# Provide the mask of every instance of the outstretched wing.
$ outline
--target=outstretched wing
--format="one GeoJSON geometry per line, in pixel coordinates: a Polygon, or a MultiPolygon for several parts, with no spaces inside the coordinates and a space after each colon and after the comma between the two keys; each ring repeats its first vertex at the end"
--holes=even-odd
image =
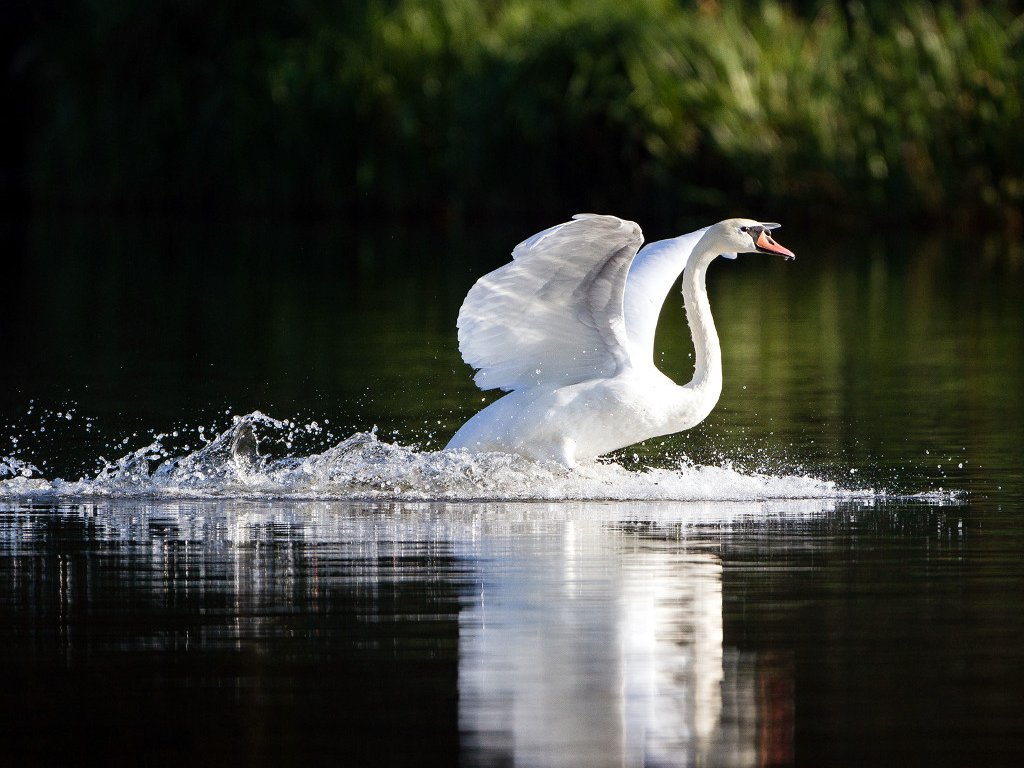
{"type": "Polygon", "coordinates": [[[609,377],[630,364],[630,352],[623,315],[623,296],[627,273],[643,239],[639,225],[613,216],[580,214],[569,221],[539,233],[519,244],[513,251],[513,261],[481,278],[470,290],[460,310],[458,321],[460,350],[465,361],[478,370],[474,380],[483,389],[513,390],[541,383],[566,385],[594,378],[609,377]]]}
{"type": "Polygon", "coordinates": [[[640,250],[631,264],[624,293],[624,317],[634,363],[653,362],[654,339],[658,320],[667,295],[686,266],[694,249],[709,228],[704,228],[678,237],[649,243],[640,250]]]}

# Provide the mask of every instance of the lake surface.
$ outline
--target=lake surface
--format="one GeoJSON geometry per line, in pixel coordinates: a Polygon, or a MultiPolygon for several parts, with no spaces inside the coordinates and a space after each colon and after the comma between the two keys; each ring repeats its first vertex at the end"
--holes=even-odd
{"type": "MultiPolygon", "coordinates": [[[[20,765],[65,765],[88,757],[108,764],[557,765],[1018,765],[1024,755],[1024,251],[1017,240],[780,231],[799,259],[790,265],[753,255],[712,266],[707,281],[724,348],[725,387],[719,407],[699,429],[620,452],[612,461],[570,472],[511,460],[455,458],[437,451],[461,422],[493,396],[477,392],[458,354],[453,318],[475,277],[503,262],[516,242],[553,221],[476,228],[300,226],[261,221],[212,225],[160,220],[42,219],[4,229],[9,310],[1,329],[7,374],[0,392],[0,645],[7,661],[0,683],[4,750],[20,765]],[[242,467],[229,445],[244,427],[258,436],[260,456],[242,467]]],[[[660,364],[678,380],[688,379],[693,361],[677,292],[671,293],[659,331],[660,364]]]]}

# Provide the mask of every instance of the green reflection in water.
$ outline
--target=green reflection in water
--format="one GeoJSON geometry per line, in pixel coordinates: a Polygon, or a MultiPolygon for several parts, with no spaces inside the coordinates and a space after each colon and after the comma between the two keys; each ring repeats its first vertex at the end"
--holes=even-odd
{"type": "MultiPolygon", "coordinates": [[[[12,321],[5,332],[11,382],[0,403],[9,430],[24,435],[17,448],[67,474],[87,468],[100,452],[131,433],[227,422],[228,414],[260,409],[272,415],[328,421],[334,439],[377,424],[383,436],[437,447],[472,413],[495,395],[476,390],[457,350],[455,320],[463,295],[477,277],[504,262],[514,243],[550,222],[459,230],[435,226],[360,227],[346,224],[305,226],[276,221],[205,222],[77,218],[34,220],[26,230],[7,230],[13,265],[12,321]],[[60,410],[75,403],[77,419],[31,436],[42,409],[60,410]],[[95,430],[82,430],[83,415],[96,416],[95,430]]],[[[1019,309],[1024,299],[1024,252],[1018,242],[912,234],[783,231],[799,259],[790,265],[754,255],[713,265],[707,282],[724,350],[725,385],[719,407],[699,429],[621,452],[625,461],[664,463],[684,454],[698,461],[718,461],[721,455],[749,467],[793,468],[916,490],[939,485],[988,489],[1020,482],[1024,330],[1019,309]]],[[[666,372],[683,383],[692,373],[692,352],[678,292],[672,291],[661,319],[656,357],[666,372]]],[[[651,239],[678,233],[650,232],[651,239]]]]}

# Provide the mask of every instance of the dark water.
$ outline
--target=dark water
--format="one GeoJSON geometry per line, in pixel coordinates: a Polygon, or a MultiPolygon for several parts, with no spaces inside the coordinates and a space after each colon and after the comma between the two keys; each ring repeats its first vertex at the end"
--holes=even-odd
{"type": "MultiPolygon", "coordinates": [[[[4,653],[0,721],[5,753],[18,765],[112,764],[557,765],[1017,765],[1024,757],[1024,396],[1024,255],[1015,242],[794,233],[780,239],[799,253],[794,265],[749,258],[713,266],[708,282],[725,350],[725,392],[709,422],[684,436],[622,452],[623,465],[672,467],[681,452],[698,464],[761,472],[779,482],[800,472],[841,483],[833,498],[797,499],[726,498],[701,502],[442,502],[8,495],[0,500],[0,647],[4,653]],[[886,495],[847,494],[845,487],[885,489],[886,495]]],[[[298,434],[288,452],[307,455],[375,424],[387,438],[436,448],[481,401],[456,351],[453,319],[466,288],[536,225],[472,230],[297,228],[262,221],[217,226],[162,221],[51,220],[9,230],[9,315],[2,327],[7,385],[0,389],[0,454],[35,464],[37,477],[75,479],[163,434],[168,449],[188,452],[251,409],[323,428],[298,434]]],[[[670,297],[660,336],[666,370],[686,379],[689,352],[676,299],[670,297]]]]}

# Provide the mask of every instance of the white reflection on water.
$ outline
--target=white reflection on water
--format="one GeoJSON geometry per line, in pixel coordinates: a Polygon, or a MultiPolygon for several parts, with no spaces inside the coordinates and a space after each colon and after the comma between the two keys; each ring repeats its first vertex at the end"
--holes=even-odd
{"type": "Polygon", "coordinates": [[[513,757],[516,764],[572,766],[628,765],[755,764],[757,720],[753,666],[725,665],[722,618],[722,562],[714,552],[692,551],[675,537],[667,542],[653,532],[627,535],[599,519],[567,520],[557,535],[543,539],[484,539],[477,557],[493,566],[481,574],[480,592],[460,615],[459,672],[460,724],[468,750],[483,761],[513,757]]]}
{"type": "MultiPolygon", "coordinates": [[[[150,503],[133,500],[54,508],[51,513],[79,519],[108,552],[135,553],[124,559],[125,576],[160,595],[194,590],[229,593],[233,624],[183,642],[244,644],[265,635],[267,612],[317,604],[321,583],[344,583],[369,590],[397,580],[425,585],[446,582],[462,596],[458,620],[458,723],[466,762],[536,765],[750,765],[769,747],[775,756],[788,757],[792,689],[765,676],[761,660],[726,646],[723,627],[723,565],[719,552],[722,536],[742,525],[765,530],[829,513],[832,501],[717,503],[428,503],[248,502],[150,503]],[[775,685],[783,695],[765,698],[761,689],[775,685]],[[149,568],[138,570],[131,558],[141,558],[149,568]]],[[[0,544],[14,554],[44,533],[48,513],[24,509],[5,512],[0,544]]],[[[103,591],[87,581],[105,570],[87,569],[61,587],[61,603],[103,591]]],[[[122,637],[120,649],[181,641],[146,637],[122,637]]]]}

